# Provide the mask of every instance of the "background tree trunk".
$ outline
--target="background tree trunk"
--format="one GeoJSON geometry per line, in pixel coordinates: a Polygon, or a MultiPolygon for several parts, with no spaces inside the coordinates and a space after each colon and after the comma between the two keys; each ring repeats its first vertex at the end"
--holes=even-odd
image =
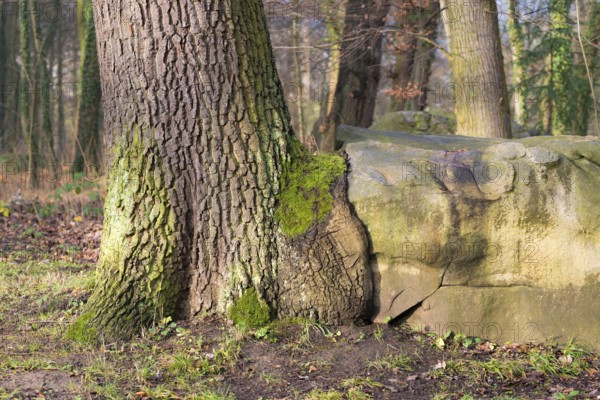
{"type": "MultiPolygon", "coordinates": [[[[0,69],[3,75],[1,84],[2,92],[0,98],[0,132],[0,145],[4,145],[4,149],[9,149],[9,145],[13,146],[12,150],[14,153],[15,142],[17,142],[21,133],[20,129],[19,100],[19,80],[21,71],[20,66],[15,63],[20,46],[19,37],[20,22],[18,18],[12,18],[6,17],[0,28],[4,36],[4,46],[2,50],[2,57],[0,69]]],[[[11,9],[16,11],[20,5],[19,3],[11,3],[11,9]]]]}
{"type": "Polygon", "coordinates": [[[552,48],[551,67],[552,72],[551,83],[551,89],[554,93],[554,97],[561,100],[553,103],[551,131],[552,135],[572,134],[572,120],[574,115],[572,102],[574,89],[573,85],[574,81],[571,77],[572,73],[573,54],[572,53],[572,29],[568,22],[571,0],[552,0],[550,3],[550,15],[552,23],[552,35],[551,50],[552,48]]]}
{"type": "MultiPolygon", "coordinates": [[[[94,4],[110,170],[105,210],[105,223],[98,267],[98,283],[83,315],[68,333],[74,338],[115,337],[129,336],[142,326],[165,316],[186,317],[204,310],[223,312],[248,288],[254,288],[278,315],[308,315],[329,322],[349,322],[362,319],[369,313],[371,280],[366,267],[366,238],[358,220],[344,211],[345,191],[327,198],[330,184],[344,185],[344,176],[334,179],[326,173],[339,163],[333,158],[311,159],[293,135],[281,85],[277,76],[261,0],[193,2],[98,0],[94,4]],[[281,233],[277,227],[291,220],[275,220],[276,203],[306,206],[308,197],[294,197],[293,177],[313,180],[316,186],[306,193],[332,200],[327,213],[327,201],[309,206],[309,219],[319,223],[306,231],[292,236],[281,233]],[[306,258],[298,249],[310,240],[314,254],[306,258]],[[305,295],[306,287],[327,288],[313,297],[305,295]],[[308,268],[325,273],[301,276],[308,268]]],[[[291,210],[280,207],[285,217],[291,210]]]]}
{"type": "Polygon", "coordinates": [[[507,23],[510,45],[512,56],[512,78],[511,82],[513,89],[514,118],[519,124],[523,125],[527,122],[526,108],[527,88],[526,83],[527,77],[525,65],[524,45],[524,37],[520,20],[519,0],[509,0],[509,13],[507,23]]]}
{"type": "Polygon", "coordinates": [[[39,119],[38,129],[41,131],[38,136],[43,144],[42,148],[46,151],[40,154],[46,162],[46,167],[54,172],[57,167],[54,146],[54,133],[52,129],[52,113],[50,93],[51,85],[51,77],[48,68],[48,55],[47,50],[48,42],[43,38],[40,17],[37,13],[31,12],[35,55],[36,73],[35,88],[36,98],[39,103],[40,115],[33,115],[39,119]]]}
{"type": "Polygon", "coordinates": [[[435,47],[429,42],[435,42],[439,21],[439,1],[433,1],[415,5],[411,2],[405,16],[400,10],[399,20],[396,24],[397,28],[408,33],[400,33],[400,42],[392,76],[392,90],[408,91],[407,95],[393,96],[390,103],[391,111],[423,111],[427,102],[427,87],[431,71],[431,66],[435,53],[435,47]],[[419,94],[408,96],[413,89],[419,90],[419,94]]]}
{"type": "MultiPolygon", "coordinates": [[[[339,75],[340,62],[341,56],[341,41],[343,33],[343,24],[338,23],[334,18],[327,23],[327,30],[329,37],[329,41],[332,43],[331,48],[330,59],[328,65],[328,86],[325,90],[320,91],[322,97],[321,99],[324,118],[331,112],[333,105],[333,101],[332,101],[339,75]]],[[[345,13],[345,8],[340,11],[345,13]]]]}
{"type": "Polygon", "coordinates": [[[592,92],[592,85],[596,85],[598,78],[597,73],[599,64],[600,32],[600,4],[594,1],[587,5],[587,19],[583,36],[583,47],[591,76],[588,77],[588,69],[580,68],[582,76],[581,79],[586,83],[581,90],[580,97],[578,104],[579,118],[575,123],[581,127],[577,130],[578,134],[586,134],[590,115],[593,115],[594,127],[591,134],[600,135],[600,117],[598,114],[598,104],[594,104],[594,99],[597,95],[597,91],[592,92]]]}
{"type": "MultiPolygon", "coordinates": [[[[407,89],[410,89],[413,66],[417,47],[417,39],[414,32],[401,34],[397,43],[396,60],[391,71],[392,85],[392,90],[400,91],[403,95],[393,95],[390,102],[390,111],[404,111],[408,98],[404,95],[407,89]]],[[[400,22],[395,25],[402,30],[411,28],[400,22]]]]}
{"type": "Polygon", "coordinates": [[[81,2],[83,10],[81,16],[83,20],[83,45],[81,49],[80,78],[80,86],[78,102],[75,154],[72,170],[75,172],[94,171],[98,172],[102,170],[101,152],[102,144],[100,133],[100,109],[98,105],[101,97],[100,82],[95,26],[91,6],[91,0],[81,2]]]}
{"type": "Polygon", "coordinates": [[[27,184],[29,188],[37,188],[39,184],[39,138],[37,134],[37,130],[34,125],[34,118],[36,114],[35,100],[36,86],[34,73],[32,69],[31,50],[31,20],[29,16],[30,5],[28,0],[20,0],[19,5],[19,38],[20,74],[19,97],[19,109],[21,128],[28,150],[28,167],[27,184]]]}
{"type": "Polygon", "coordinates": [[[449,2],[442,0],[441,4],[443,17],[448,37],[452,72],[454,82],[455,112],[457,120],[457,134],[466,136],[511,138],[511,125],[508,94],[503,66],[496,5],[495,0],[478,0],[471,2],[449,2]]]}
{"type": "Polygon", "coordinates": [[[311,132],[311,128],[315,121],[314,114],[314,101],[312,95],[313,89],[312,64],[313,66],[312,53],[311,49],[312,45],[310,35],[310,21],[303,20],[300,24],[299,29],[299,34],[301,50],[300,79],[302,92],[303,114],[303,130],[306,137],[301,140],[302,143],[309,143],[310,141],[309,136],[311,132]]]}
{"type": "Polygon", "coordinates": [[[9,53],[7,35],[7,25],[4,20],[0,28],[0,147],[3,147],[7,128],[6,127],[8,100],[8,95],[9,89],[8,85],[10,81],[7,78],[8,70],[9,53]]]}
{"type": "Polygon", "coordinates": [[[57,78],[56,85],[59,91],[59,95],[57,97],[57,114],[56,118],[57,144],[57,152],[56,156],[59,163],[65,162],[66,133],[65,120],[65,114],[63,92],[64,57],[63,53],[65,52],[64,45],[64,31],[63,27],[60,23],[57,29],[57,40],[56,44],[57,66],[57,78]]]}
{"type": "Polygon", "coordinates": [[[292,18],[291,34],[291,38],[293,50],[293,59],[295,75],[295,85],[294,89],[296,93],[294,100],[294,105],[296,108],[296,120],[297,133],[301,142],[306,142],[306,124],[305,109],[306,105],[304,91],[310,89],[303,86],[303,71],[306,67],[303,65],[304,61],[302,56],[305,52],[300,48],[301,40],[301,27],[300,29],[301,20],[298,9],[298,0],[294,0],[294,14],[292,18]]]}
{"type": "Polygon", "coordinates": [[[334,99],[331,111],[325,120],[319,119],[315,124],[313,131],[321,152],[333,151],[335,143],[335,131],[339,125],[346,124],[361,127],[369,127],[372,123],[381,71],[382,43],[382,34],[380,30],[385,23],[391,4],[389,0],[377,0],[373,1],[357,0],[349,0],[347,4],[339,73],[334,99]]]}
{"type": "Polygon", "coordinates": [[[327,77],[325,85],[317,91],[320,104],[319,113],[311,131],[311,145],[306,147],[313,153],[318,151],[318,147],[315,136],[317,130],[323,123],[331,112],[334,104],[334,97],[339,75],[341,56],[341,44],[343,36],[345,8],[345,2],[341,2],[335,14],[331,13],[326,4],[322,4],[323,12],[330,14],[325,23],[326,25],[328,38],[327,39],[330,44],[330,49],[327,67],[327,77]]]}

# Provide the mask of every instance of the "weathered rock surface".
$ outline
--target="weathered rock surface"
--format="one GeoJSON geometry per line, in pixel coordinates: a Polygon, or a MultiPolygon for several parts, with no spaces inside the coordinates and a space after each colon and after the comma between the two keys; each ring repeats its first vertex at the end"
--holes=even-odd
{"type": "MultiPolygon", "coordinates": [[[[370,128],[371,130],[388,131],[395,131],[416,134],[449,134],[454,135],[456,132],[456,121],[454,115],[450,113],[446,115],[421,111],[397,111],[384,114],[377,119],[370,128]]],[[[534,136],[538,136],[539,133],[528,129],[514,122],[511,130],[513,130],[513,137],[520,138],[534,136]]]]}
{"type": "Polygon", "coordinates": [[[337,133],[350,159],[349,198],[358,216],[367,227],[370,243],[370,259],[374,282],[375,321],[381,322],[401,316],[411,322],[439,332],[451,330],[501,341],[530,341],[556,337],[563,342],[574,337],[600,349],[600,145],[598,138],[573,136],[551,137],[533,137],[516,140],[470,138],[445,135],[418,135],[393,132],[379,132],[342,126],[337,133]]]}

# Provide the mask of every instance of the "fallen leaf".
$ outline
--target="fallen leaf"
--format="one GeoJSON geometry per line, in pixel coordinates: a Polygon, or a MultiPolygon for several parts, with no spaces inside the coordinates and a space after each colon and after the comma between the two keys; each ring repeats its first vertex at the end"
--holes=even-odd
{"type": "Polygon", "coordinates": [[[559,357],[559,361],[564,365],[567,364],[571,364],[573,361],[573,359],[571,355],[565,355],[567,356],[562,355],[564,356],[559,357]]]}
{"type": "Polygon", "coordinates": [[[446,367],[446,365],[445,361],[443,361],[437,364],[433,367],[434,370],[443,369],[447,368],[446,367]]]}
{"type": "Polygon", "coordinates": [[[445,345],[445,342],[442,337],[438,337],[436,341],[435,342],[435,346],[439,349],[444,349],[445,345]]]}

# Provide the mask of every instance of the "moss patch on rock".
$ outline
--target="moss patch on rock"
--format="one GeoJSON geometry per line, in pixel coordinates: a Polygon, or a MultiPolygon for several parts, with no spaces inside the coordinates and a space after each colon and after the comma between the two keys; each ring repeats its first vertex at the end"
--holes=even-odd
{"type": "Polygon", "coordinates": [[[333,184],[346,170],[346,164],[344,159],[338,155],[328,154],[314,156],[307,153],[299,142],[293,141],[292,146],[292,160],[287,164],[283,175],[282,190],[278,198],[279,204],[275,217],[285,235],[292,238],[303,234],[312,226],[325,220],[333,206],[333,198],[330,191],[333,184]]]}
{"type": "Polygon", "coordinates": [[[270,322],[270,311],[266,302],[260,298],[254,288],[247,289],[237,302],[229,309],[229,316],[235,325],[250,328],[259,328],[266,325],[270,322]]]}

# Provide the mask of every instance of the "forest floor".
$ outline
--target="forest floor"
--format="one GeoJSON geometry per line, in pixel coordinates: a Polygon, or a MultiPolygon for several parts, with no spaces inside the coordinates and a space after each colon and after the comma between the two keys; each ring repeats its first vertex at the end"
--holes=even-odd
{"type": "Polygon", "coordinates": [[[5,218],[0,203],[0,399],[362,399],[545,399],[600,398],[600,361],[597,355],[575,346],[498,344],[448,333],[441,336],[430,333],[413,331],[406,326],[372,325],[361,327],[324,326],[303,320],[278,321],[258,331],[240,330],[221,318],[208,315],[185,321],[162,320],[133,341],[125,343],[106,343],[98,347],[74,343],[64,338],[65,329],[78,315],[94,284],[94,267],[101,236],[101,214],[92,202],[66,210],[63,206],[45,204],[27,205],[8,211],[5,218]]]}

